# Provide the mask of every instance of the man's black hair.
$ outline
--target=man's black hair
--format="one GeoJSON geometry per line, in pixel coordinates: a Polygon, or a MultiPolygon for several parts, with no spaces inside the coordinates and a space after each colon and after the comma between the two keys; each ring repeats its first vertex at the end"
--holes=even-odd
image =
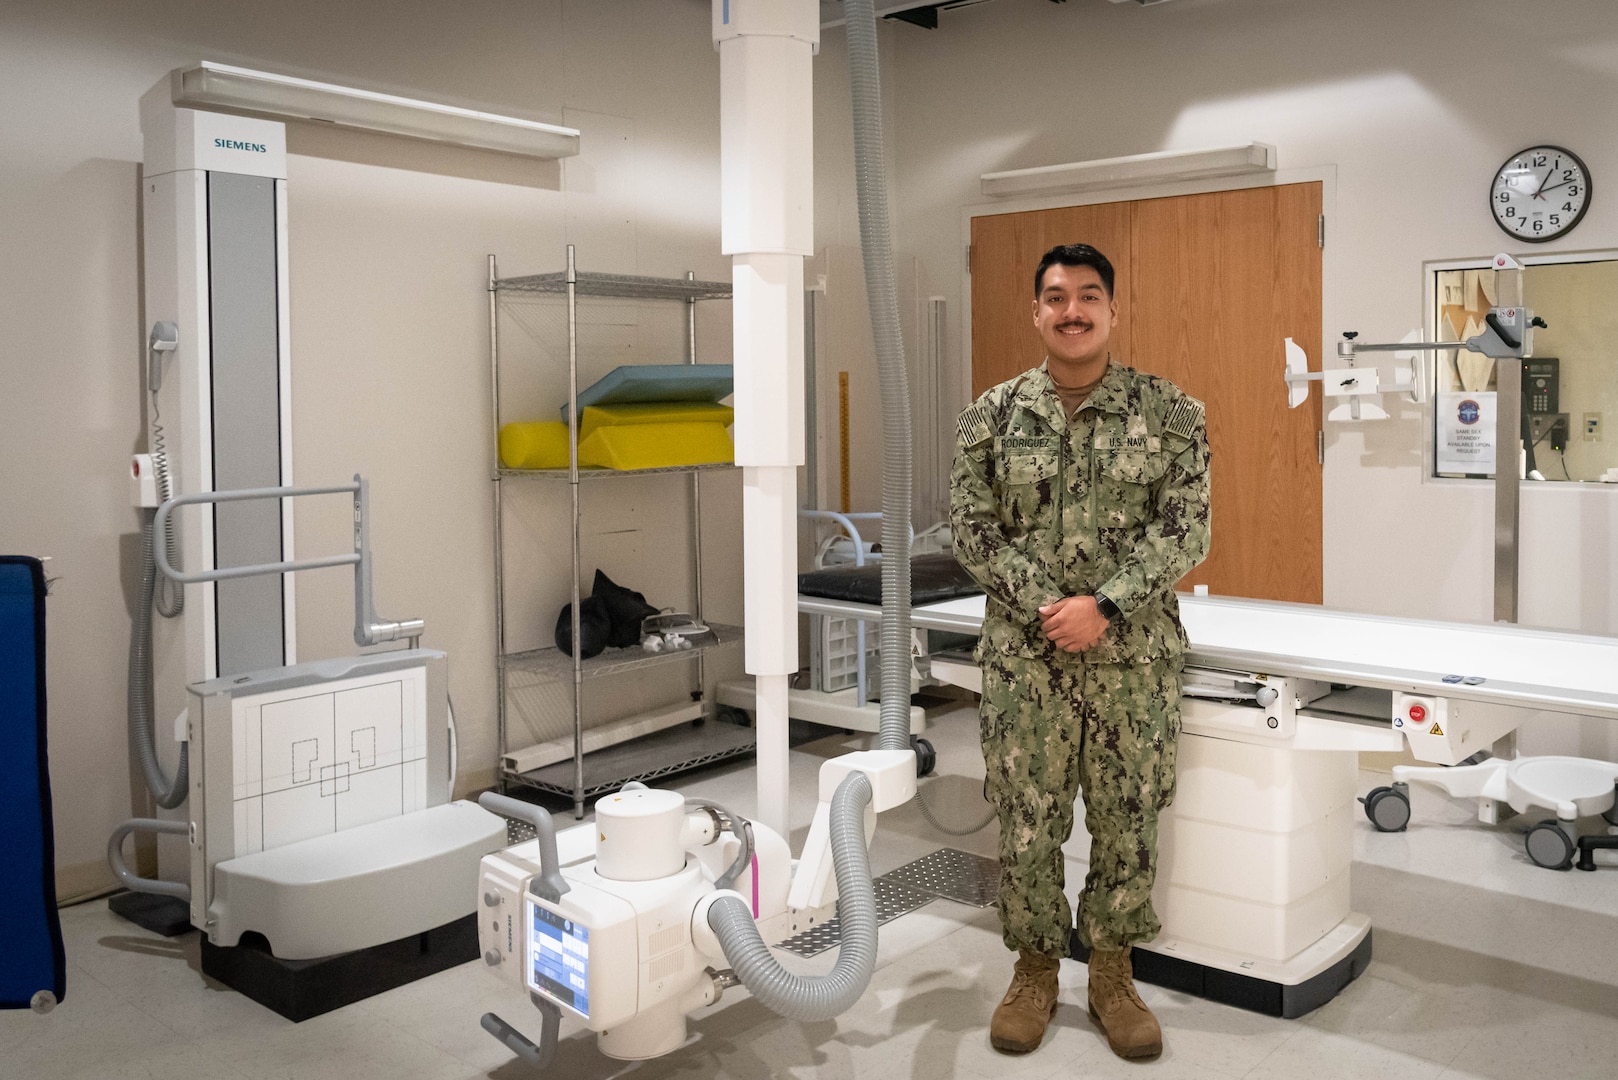
{"type": "Polygon", "coordinates": [[[1036,271],[1035,280],[1035,294],[1036,300],[1043,289],[1043,277],[1047,268],[1056,264],[1068,266],[1088,266],[1096,270],[1109,297],[1113,295],[1115,276],[1113,266],[1104,254],[1088,244],[1068,244],[1055,246],[1043,256],[1036,271]]]}

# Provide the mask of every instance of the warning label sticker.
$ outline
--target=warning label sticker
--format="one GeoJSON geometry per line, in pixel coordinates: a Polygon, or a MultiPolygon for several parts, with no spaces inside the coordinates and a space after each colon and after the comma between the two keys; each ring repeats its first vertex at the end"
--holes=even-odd
{"type": "Polygon", "coordinates": [[[1429,730],[1429,734],[1441,736],[1445,734],[1440,725],[1435,721],[1431,726],[1429,730]]]}

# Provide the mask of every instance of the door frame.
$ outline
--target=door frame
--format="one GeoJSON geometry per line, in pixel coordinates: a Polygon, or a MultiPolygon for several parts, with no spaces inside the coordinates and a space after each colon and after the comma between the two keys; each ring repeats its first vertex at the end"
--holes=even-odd
{"type": "MultiPolygon", "coordinates": [[[[963,205],[960,212],[962,313],[958,357],[954,375],[966,398],[955,405],[963,409],[972,398],[972,280],[967,255],[970,249],[972,222],[979,217],[1147,199],[1195,195],[1316,182],[1321,183],[1321,211],[1325,218],[1321,270],[1321,340],[1316,343],[1318,363],[1322,366],[1334,355],[1335,344],[1348,313],[1337,310],[1335,299],[1348,293],[1337,285],[1347,272],[1346,243],[1332,242],[1339,233],[1336,210],[1337,171],[1335,164],[1305,168],[1277,170],[1274,174],[1246,177],[1231,177],[1162,184],[1143,184],[1084,192],[977,202],[963,205]]],[[[1337,585],[1329,571],[1332,564],[1331,539],[1325,531],[1331,497],[1329,458],[1340,425],[1328,426],[1321,411],[1320,525],[1322,540],[1320,576],[1322,602],[1329,604],[1337,585]]],[[[1274,393],[1284,395],[1283,366],[1278,343],[1274,393]]],[[[1423,268],[1427,280],[1433,276],[1423,268]]]]}

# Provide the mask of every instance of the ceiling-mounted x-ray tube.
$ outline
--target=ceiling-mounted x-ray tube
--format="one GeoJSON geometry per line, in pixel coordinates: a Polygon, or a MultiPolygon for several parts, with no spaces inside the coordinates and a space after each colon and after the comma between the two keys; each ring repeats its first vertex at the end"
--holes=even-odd
{"type": "Polygon", "coordinates": [[[796,595],[797,553],[797,470],[803,463],[803,258],[813,253],[812,186],[812,61],[819,42],[818,7],[798,0],[713,0],[713,34],[721,65],[722,251],[734,259],[735,461],[743,468],[744,506],[745,669],[754,676],[756,697],[758,820],[783,836],[788,833],[788,683],[798,666],[796,595]]]}

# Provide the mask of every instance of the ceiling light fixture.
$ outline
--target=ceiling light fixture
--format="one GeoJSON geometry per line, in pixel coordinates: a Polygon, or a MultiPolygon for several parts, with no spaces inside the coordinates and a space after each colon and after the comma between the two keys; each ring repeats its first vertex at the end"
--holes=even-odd
{"type": "Polygon", "coordinates": [[[1013,196],[1125,187],[1145,183],[1161,183],[1272,172],[1278,167],[1275,146],[1256,142],[1242,145],[1200,150],[1159,152],[984,174],[980,176],[982,194],[989,196],[1013,196]]]}
{"type": "Polygon", "coordinates": [[[325,122],[347,127],[545,159],[577,155],[580,131],[572,128],[266,72],[203,61],[198,67],[177,69],[171,74],[172,100],[176,106],[206,110],[244,113],[277,119],[325,122]]]}

